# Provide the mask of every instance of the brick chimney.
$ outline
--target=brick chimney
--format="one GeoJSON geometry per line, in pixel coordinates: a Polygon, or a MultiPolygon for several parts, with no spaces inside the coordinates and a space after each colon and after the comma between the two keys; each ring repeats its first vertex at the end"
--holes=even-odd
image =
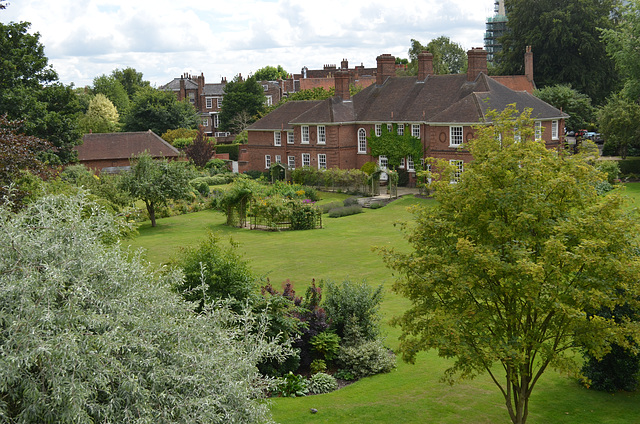
{"type": "Polygon", "coordinates": [[[488,75],[487,60],[487,52],[481,47],[478,48],[473,48],[467,52],[468,56],[468,70],[467,77],[468,81],[475,81],[475,80],[481,72],[488,75]]]}
{"type": "Polygon", "coordinates": [[[186,93],[185,84],[184,75],[180,77],[179,85],[178,100],[181,101],[185,99],[186,97],[186,93]]]}
{"type": "Polygon", "coordinates": [[[347,59],[343,59],[341,63],[341,69],[346,70],[348,69],[348,61],[347,59]]]}
{"type": "Polygon", "coordinates": [[[433,64],[433,54],[426,51],[424,51],[418,54],[418,80],[421,81],[425,80],[429,75],[434,75],[433,64]]]}
{"type": "Polygon", "coordinates": [[[350,82],[350,72],[343,70],[339,70],[335,72],[335,95],[340,97],[343,101],[350,100],[349,84],[350,82]]]}
{"type": "Polygon", "coordinates": [[[377,57],[377,62],[376,85],[382,85],[388,77],[395,77],[395,57],[389,54],[383,54],[377,57]]]}
{"type": "Polygon", "coordinates": [[[532,48],[531,46],[527,46],[524,58],[525,70],[525,75],[530,82],[533,82],[533,57],[532,48]]]}

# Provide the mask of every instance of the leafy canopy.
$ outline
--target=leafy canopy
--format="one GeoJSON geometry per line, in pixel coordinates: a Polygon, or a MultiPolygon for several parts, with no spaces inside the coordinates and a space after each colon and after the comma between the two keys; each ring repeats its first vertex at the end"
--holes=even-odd
{"type": "Polygon", "coordinates": [[[187,101],[178,101],[175,95],[171,92],[163,91],[149,87],[140,89],[135,95],[132,103],[127,113],[124,117],[124,131],[144,131],[151,130],[157,134],[163,134],[168,130],[182,128],[197,128],[200,122],[199,114],[191,103],[187,101]]]}
{"type": "Polygon", "coordinates": [[[247,313],[235,314],[221,304],[212,305],[200,314],[193,314],[193,307],[169,289],[183,278],[178,270],[155,270],[138,255],[123,251],[116,242],[122,223],[80,194],[73,197],[46,197],[38,200],[23,212],[16,214],[0,205],[0,293],[2,332],[2,354],[0,358],[0,418],[7,423],[130,423],[207,422],[272,423],[267,405],[261,400],[271,384],[258,373],[256,364],[267,358],[281,359],[288,351],[277,338],[266,339],[263,317],[247,313]]]}
{"type": "Polygon", "coordinates": [[[415,224],[405,227],[412,250],[409,254],[395,249],[383,249],[386,264],[403,276],[394,284],[394,291],[410,299],[411,307],[394,321],[402,330],[400,350],[406,360],[413,361],[420,350],[436,349],[440,355],[455,360],[446,374],[448,379],[471,378],[480,373],[488,373],[503,395],[512,423],[526,422],[530,395],[545,370],[550,366],[578,373],[575,349],[581,347],[599,357],[608,352],[612,342],[628,346],[631,339],[640,337],[634,324],[592,315],[598,310],[628,302],[638,305],[640,263],[637,218],[625,211],[623,197],[616,191],[599,196],[595,187],[606,178],[582,155],[563,156],[534,140],[533,123],[527,111],[519,115],[514,105],[504,111],[490,115],[491,124],[477,128],[477,138],[467,144],[475,160],[467,164],[460,180],[452,185],[446,177],[435,183],[437,204],[432,207],[415,209],[415,224]],[[514,126],[520,130],[521,142],[514,141],[514,126]]]}
{"type": "Polygon", "coordinates": [[[224,88],[224,99],[220,115],[220,130],[238,133],[244,130],[250,124],[254,122],[259,113],[264,109],[265,98],[263,89],[254,76],[247,78],[244,82],[240,76],[236,76],[233,81],[226,84],[224,88]]]}
{"type": "Polygon", "coordinates": [[[121,185],[134,199],[138,199],[144,202],[151,221],[152,227],[156,227],[155,211],[157,206],[166,205],[169,200],[184,198],[189,191],[189,181],[191,176],[182,162],[170,162],[165,159],[155,160],[146,152],[132,159],[132,165],[131,170],[122,176],[121,185]]]}
{"type": "Polygon", "coordinates": [[[524,74],[524,55],[527,46],[531,46],[535,56],[534,63],[534,78],[539,88],[559,84],[569,84],[578,91],[586,94],[597,104],[602,104],[606,98],[616,87],[618,80],[613,61],[607,55],[601,36],[601,29],[611,29],[614,25],[614,0],[568,0],[561,2],[554,0],[540,0],[533,2],[526,0],[512,0],[505,2],[508,31],[501,39],[503,49],[497,56],[499,66],[498,71],[501,75],[511,75],[524,74]]]}
{"type": "Polygon", "coordinates": [[[398,124],[393,124],[392,131],[389,131],[386,125],[381,125],[381,135],[378,137],[373,129],[367,139],[370,150],[371,156],[387,156],[389,167],[394,168],[400,165],[402,159],[410,156],[416,160],[423,157],[423,148],[421,140],[419,138],[412,136],[409,128],[405,128],[402,135],[398,135],[398,124]]]}
{"type": "Polygon", "coordinates": [[[576,131],[580,129],[585,129],[595,121],[595,115],[596,111],[591,103],[591,99],[585,94],[581,93],[565,84],[557,84],[559,85],[548,86],[534,91],[535,96],[570,115],[565,121],[565,125],[567,129],[576,131]]]}
{"type": "Polygon", "coordinates": [[[289,74],[281,65],[277,65],[277,67],[271,66],[266,66],[260,69],[253,74],[254,78],[258,81],[275,81],[281,79],[287,78],[289,74]]]}

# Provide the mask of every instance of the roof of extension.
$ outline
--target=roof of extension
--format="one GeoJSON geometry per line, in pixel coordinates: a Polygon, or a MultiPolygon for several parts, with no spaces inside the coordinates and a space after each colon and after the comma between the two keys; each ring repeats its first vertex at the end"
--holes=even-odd
{"type": "Polygon", "coordinates": [[[150,130],[143,132],[133,132],[99,133],[85,134],[83,138],[83,144],[75,147],[78,152],[78,161],[127,159],[140,154],[146,151],[153,157],[176,157],[180,156],[180,152],[160,137],[150,130]]]}
{"type": "Polygon", "coordinates": [[[532,118],[544,120],[567,118],[566,114],[525,91],[515,91],[481,72],[474,81],[467,81],[467,74],[443,75],[430,75],[424,80],[419,80],[415,77],[400,77],[388,78],[382,86],[374,84],[364,89],[345,102],[338,96],[322,101],[317,101],[313,107],[277,109],[252,125],[250,129],[275,130],[293,125],[317,124],[364,123],[394,122],[440,124],[444,125],[454,123],[473,124],[484,122],[489,109],[502,110],[511,104],[516,104],[517,110],[532,109],[532,118]]]}

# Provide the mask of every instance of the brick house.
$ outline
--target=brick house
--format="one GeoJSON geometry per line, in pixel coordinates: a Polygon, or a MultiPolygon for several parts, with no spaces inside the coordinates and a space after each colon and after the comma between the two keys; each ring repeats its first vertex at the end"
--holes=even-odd
{"type": "Polygon", "coordinates": [[[83,144],[73,148],[78,152],[79,163],[84,165],[96,172],[104,172],[111,173],[129,169],[131,157],[136,156],[146,151],[154,158],[166,158],[172,160],[176,160],[183,156],[179,151],[153,132],[150,130],[141,132],[93,133],[83,135],[83,144]]]}
{"type": "MultiPolygon", "coordinates": [[[[222,78],[221,83],[205,83],[205,78],[202,72],[200,76],[195,77],[185,72],[181,77],[175,79],[159,88],[160,90],[171,91],[175,93],[179,101],[187,99],[196,109],[200,113],[201,123],[205,130],[205,134],[216,138],[219,143],[232,142],[234,135],[219,130],[219,112],[220,114],[224,95],[224,88],[227,83],[226,78],[222,78]]],[[[261,81],[260,83],[263,88],[266,99],[266,106],[279,102],[282,96],[281,83],[276,81],[261,81]]]]}
{"type": "MultiPolygon", "coordinates": [[[[535,97],[525,90],[514,90],[488,76],[487,69],[486,51],[480,48],[468,51],[468,74],[434,75],[432,54],[424,52],[418,56],[418,77],[396,77],[395,58],[387,53],[377,57],[376,82],[352,97],[349,93],[350,72],[335,71],[336,96],[322,101],[290,102],[259,120],[248,128],[248,143],[241,146],[239,172],[250,170],[266,171],[273,162],[280,162],[291,168],[306,166],[321,168],[336,167],[346,169],[360,168],[365,162],[374,161],[386,166],[386,158],[371,156],[366,142],[371,132],[379,133],[383,125],[396,125],[399,131],[409,131],[422,141],[426,156],[450,160],[462,170],[465,163],[472,160],[470,153],[459,149],[460,145],[474,136],[473,126],[485,122],[486,112],[490,109],[502,110],[514,102],[518,109],[531,108],[539,136],[543,138],[549,148],[556,148],[561,144],[566,114],[535,97]]],[[[416,158],[406,158],[405,165],[408,172],[414,170],[416,158]]]]}

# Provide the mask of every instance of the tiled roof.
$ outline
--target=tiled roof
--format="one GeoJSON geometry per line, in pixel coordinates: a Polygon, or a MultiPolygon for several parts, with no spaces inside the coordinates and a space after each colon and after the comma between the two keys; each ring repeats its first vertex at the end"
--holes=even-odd
{"type": "Polygon", "coordinates": [[[318,101],[290,101],[285,103],[270,113],[247,128],[249,131],[256,130],[274,130],[272,131],[292,129],[292,125],[291,124],[292,118],[300,115],[320,104],[325,102],[320,100],[318,101]]]}
{"type": "MultiPolygon", "coordinates": [[[[467,74],[443,75],[431,75],[421,82],[415,77],[400,77],[388,78],[383,85],[373,84],[354,95],[350,101],[342,101],[337,97],[317,102],[312,107],[302,108],[279,108],[253,125],[251,129],[266,129],[266,122],[277,120],[279,129],[283,122],[286,129],[288,124],[296,125],[307,124],[323,124],[357,122],[361,123],[390,122],[460,123],[471,124],[483,122],[489,109],[502,110],[515,102],[517,109],[531,108],[533,119],[558,119],[569,116],[525,91],[516,91],[500,83],[481,72],[474,81],[467,81],[467,74]]],[[[268,129],[275,129],[272,123],[268,129]]]]}
{"type": "Polygon", "coordinates": [[[205,84],[204,87],[204,95],[209,96],[220,96],[224,95],[224,88],[226,84],[220,83],[216,83],[218,84],[205,84]]]}
{"type": "Polygon", "coordinates": [[[180,152],[150,130],[145,132],[91,133],[93,134],[85,134],[83,138],[83,144],[75,147],[78,152],[79,161],[102,160],[128,159],[135,155],[138,155],[146,151],[153,157],[176,157],[180,156],[180,152]]]}
{"type": "MultiPolygon", "coordinates": [[[[180,80],[184,78],[181,78],[174,78],[171,82],[159,87],[160,90],[173,91],[179,91],[180,87],[180,80]]],[[[185,85],[185,89],[189,90],[198,88],[197,82],[184,77],[185,85]]]]}
{"type": "Polygon", "coordinates": [[[523,75],[514,75],[510,76],[491,76],[491,78],[500,83],[515,91],[525,91],[533,95],[533,92],[536,88],[535,83],[527,78],[527,76],[523,75]]]}

